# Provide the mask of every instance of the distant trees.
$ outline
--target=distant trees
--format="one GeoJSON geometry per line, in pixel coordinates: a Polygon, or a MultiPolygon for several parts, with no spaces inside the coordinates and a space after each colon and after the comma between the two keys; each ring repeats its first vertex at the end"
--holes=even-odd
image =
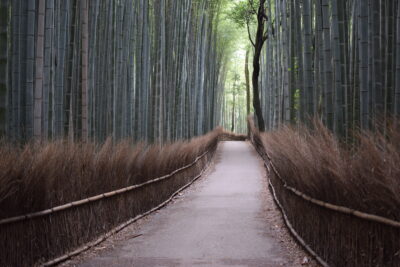
{"type": "Polygon", "coordinates": [[[266,27],[275,33],[267,39],[263,54],[261,72],[264,78],[259,80],[261,90],[264,115],[267,129],[273,129],[286,122],[297,123],[307,123],[310,118],[319,117],[331,130],[344,139],[348,138],[356,129],[375,129],[378,124],[385,124],[393,114],[399,114],[399,95],[400,81],[398,77],[400,57],[399,33],[400,9],[398,1],[390,0],[375,1],[371,0],[295,0],[291,1],[279,0],[267,0],[266,8],[271,17],[266,27]]]}
{"type": "Polygon", "coordinates": [[[6,130],[8,136],[15,140],[27,140],[34,138],[41,140],[65,137],[75,139],[103,141],[108,135],[118,139],[133,136],[136,140],[163,141],[187,138],[207,132],[218,124],[220,119],[221,83],[224,69],[221,61],[224,51],[219,49],[218,22],[221,0],[114,0],[110,1],[92,0],[42,0],[32,1],[0,0],[0,134],[6,130]],[[6,106],[7,124],[4,118],[6,106]],[[9,43],[9,52],[5,49],[9,43]]]}
{"type": "Polygon", "coordinates": [[[260,65],[261,55],[263,46],[268,37],[268,29],[265,28],[268,18],[266,11],[266,0],[248,0],[246,1],[237,3],[230,14],[231,18],[238,26],[247,28],[249,40],[254,48],[252,80],[253,96],[253,105],[255,114],[257,119],[257,123],[260,131],[265,131],[265,124],[262,112],[260,97],[259,87],[260,65]],[[256,29],[254,37],[253,35],[251,30],[252,24],[255,24],[256,29]]]}
{"type": "Polygon", "coordinates": [[[238,71],[242,70],[242,68],[238,69],[232,69],[229,71],[228,76],[225,87],[224,100],[222,107],[224,117],[221,122],[221,124],[224,128],[233,132],[243,134],[247,133],[247,116],[248,118],[247,104],[251,105],[248,101],[247,87],[245,82],[241,82],[241,76],[238,71]]]}

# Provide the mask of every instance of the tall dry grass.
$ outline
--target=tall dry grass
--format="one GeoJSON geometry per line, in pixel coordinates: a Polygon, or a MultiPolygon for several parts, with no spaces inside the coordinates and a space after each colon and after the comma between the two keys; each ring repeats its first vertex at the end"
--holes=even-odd
{"type": "Polygon", "coordinates": [[[271,133],[260,134],[250,119],[250,139],[267,164],[271,164],[265,152],[268,153],[277,172],[267,167],[271,192],[282,211],[285,219],[291,230],[296,232],[295,237],[313,251],[330,266],[400,266],[400,229],[392,224],[388,224],[345,213],[319,205],[298,194],[300,191],[313,198],[334,204],[385,217],[399,221],[400,212],[399,193],[399,170],[400,132],[392,127],[382,133],[360,133],[351,145],[341,143],[325,128],[318,121],[312,129],[304,128],[283,127],[271,133]],[[298,190],[295,194],[287,185],[298,190]]]}
{"type": "Polygon", "coordinates": [[[341,144],[335,136],[321,124],[316,122],[312,128],[284,126],[276,131],[262,134],[262,141],[281,177],[285,180],[287,184],[317,199],[369,213],[382,216],[400,221],[400,131],[393,127],[383,133],[364,132],[358,135],[354,146],[350,146],[341,144]]]}
{"type": "Polygon", "coordinates": [[[29,144],[20,148],[4,143],[0,148],[0,219],[20,215],[45,209],[133,185],[138,184],[169,173],[194,161],[196,157],[209,150],[215,148],[222,130],[218,129],[208,134],[188,141],[183,141],[162,145],[147,145],[143,143],[135,144],[128,140],[114,144],[110,138],[104,144],[98,145],[91,143],[75,143],[63,141],[58,141],[41,144],[29,144]]]}
{"type": "Polygon", "coordinates": [[[211,159],[217,146],[222,130],[218,129],[208,134],[191,140],[162,145],[133,144],[127,140],[114,144],[109,140],[101,145],[64,142],[60,141],[43,144],[32,144],[19,148],[5,144],[0,147],[0,218],[7,218],[37,211],[79,200],[144,182],[170,173],[182,167],[187,167],[169,177],[126,192],[46,215],[16,222],[1,224],[0,229],[0,266],[35,266],[70,252],[96,239],[126,222],[162,205],[175,194],[197,178],[211,159]],[[204,155],[194,163],[195,159],[204,154],[204,155]]]}

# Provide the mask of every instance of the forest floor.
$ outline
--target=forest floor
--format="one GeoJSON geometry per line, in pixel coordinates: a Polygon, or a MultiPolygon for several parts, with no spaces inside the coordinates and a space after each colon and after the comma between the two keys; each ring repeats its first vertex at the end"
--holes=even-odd
{"type": "Polygon", "coordinates": [[[128,227],[91,250],[63,264],[62,266],[80,266],[84,267],[97,266],[318,266],[294,241],[287,230],[269,192],[262,162],[249,142],[221,142],[214,158],[214,163],[208,171],[206,175],[182,193],[170,204],[165,208],[158,211],[128,227]]]}

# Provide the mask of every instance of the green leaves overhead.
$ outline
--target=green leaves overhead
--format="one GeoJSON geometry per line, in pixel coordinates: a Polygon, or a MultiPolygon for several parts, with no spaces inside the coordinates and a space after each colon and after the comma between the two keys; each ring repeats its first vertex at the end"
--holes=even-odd
{"type": "Polygon", "coordinates": [[[258,0],[251,2],[255,2],[252,5],[250,1],[245,0],[247,1],[243,1],[236,3],[229,13],[229,18],[234,22],[240,27],[246,27],[246,24],[254,24],[256,21],[256,7],[259,5],[258,0]]]}

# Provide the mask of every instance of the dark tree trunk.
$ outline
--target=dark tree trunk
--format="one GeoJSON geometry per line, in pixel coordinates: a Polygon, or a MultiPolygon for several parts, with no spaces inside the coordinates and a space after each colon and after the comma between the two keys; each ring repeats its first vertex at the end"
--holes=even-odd
{"type": "Polygon", "coordinates": [[[257,15],[257,31],[254,46],[255,49],[253,61],[253,73],[252,77],[253,93],[253,105],[255,112],[256,118],[257,116],[258,127],[261,132],[265,131],[265,125],[263,117],[262,112],[259,93],[259,86],[258,82],[260,71],[260,60],[262,48],[265,41],[264,32],[264,28],[265,14],[264,10],[265,0],[260,0],[259,8],[257,15]]]}

